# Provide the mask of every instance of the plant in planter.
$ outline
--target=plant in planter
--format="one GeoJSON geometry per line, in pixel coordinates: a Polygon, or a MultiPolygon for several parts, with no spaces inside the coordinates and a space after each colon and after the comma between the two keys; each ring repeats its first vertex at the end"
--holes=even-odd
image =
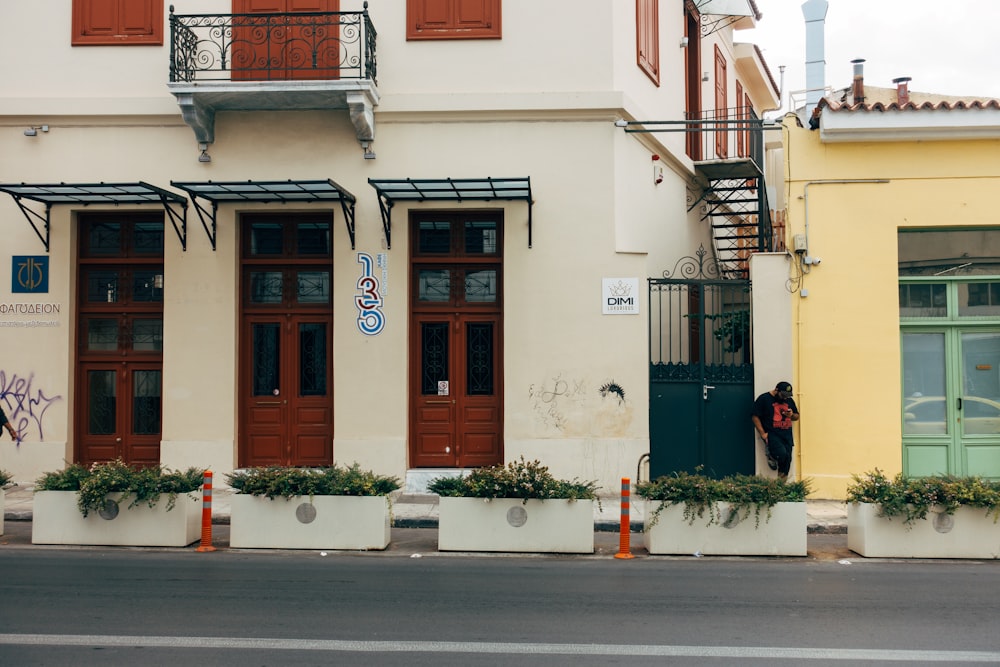
{"type": "Polygon", "coordinates": [[[201,488],[204,477],[204,469],[190,468],[185,471],[173,471],[158,465],[145,467],[132,466],[119,459],[86,467],[79,464],[71,464],[61,471],[46,473],[36,481],[33,505],[32,543],[149,546],[186,546],[198,538],[201,508],[195,493],[201,488]],[[188,496],[180,508],[177,501],[182,494],[188,496]],[[167,502],[160,502],[164,495],[167,502]]]}
{"type": "Polygon", "coordinates": [[[230,547],[247,548],[385,549],[390,540],[391,508],[389,494],[401,487],[398,478],[363,470],[356,463],[347,467],[337,465],[318,468],[262,467],[239,470],[227,475],[227,481],[232,489],[230,547]]]}
{"type": "Polygon", "coordinates": [[[698,473],[680,472],[636,485],[636,495],[646,500],[644,532],[649,553],[688,553],[739,555],[805,555],[807,530],[805,499],[810,489],[810,480],[786,481],[760,476],[735,475],[717,480],[698,473]],[[753,522],[747,521],[753,515],[753,522]]]}
{"type": "Polygon", "coordinates": [[[4,519],[5,489],[11,484],[13,477],[9,472],[0,469],[0,535],[4,535],[4,528],[3,523],[4,519]]]}
{"type": "Polygon", "coordinates": [[[561,553],[592,553],[594,549],[594,501],[598,502],[596,482],[557,479],[538,461],[527,461],[523,458],[508,464],[481,468],[461,477],[437,477],[428,486],[428,490],[440,496],[439,531],[439,549],[461,551],[552,552],[561,553]]]}
{"type": "Polygon", "coordinates": [[[864,556],[887,557],[999,558],[1000,551],[1000,483],[977,477],[937,476],[909,478],[899,474],[890,480],[880,469],[861,475],[856,475],[847,490],[848,512],[848,548],[864,556]]]}

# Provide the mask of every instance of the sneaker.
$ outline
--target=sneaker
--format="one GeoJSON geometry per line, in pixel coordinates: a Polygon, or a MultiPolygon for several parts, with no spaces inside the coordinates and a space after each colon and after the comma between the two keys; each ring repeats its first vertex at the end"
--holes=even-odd
{"type": "Polygon", "coordinates": [[[769,454],[767,454],[767,461],[768,465],[771,470],[778,470],[778,464],[776,460],[769,454]]]}

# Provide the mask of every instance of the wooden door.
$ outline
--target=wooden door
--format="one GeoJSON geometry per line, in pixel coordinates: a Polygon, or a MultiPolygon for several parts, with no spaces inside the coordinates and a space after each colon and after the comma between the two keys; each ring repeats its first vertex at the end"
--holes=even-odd
{"type": "Polygon", "coordinates": [[[503,463],[502,394],[502,280],[500,211],[482,212],[415,212],[411,225],[414,241],[412,247],[410,357],[410,465],[414,467],[475,467],[503,463]]]}
{"type": "Polygon", "coordinates": [[[244,217],[242,228],[242,260],[239,405],[240,417],[240,464],[248,466],[271,465],[319,466],[333,463],[332,327],[330,219],[327,215],[253,215],[244,217]]]}
{"type": "Polygon", "coordinates": [[[500,319],[498,315],[417,315],[414,320],[413,355],[416,365],[413,390],[414,400],[414,428],[413,465],[419,467],[472,467],[490,465],[501,462],[501,402],[499,389],[500,319]]]}
{"type": "Polygon", "coordinates": [[[237,15],[255,14],[260,16],[239,16],[234,18],[232,56],[232,76],[233,80],[338,79],[341,51],[339,15],[322,15],[339,11],[339,0],[233,0],[233,13],[237,15]],[[299,18],[293,14],[306,14],[299,18]]]}
{"type": "Polygon", "coordinates": [[[163,266],[163,215],[102,214],[81,215],[78,270],[77,377],[75,460],[86,465],[118,458],[137,465],[156,465],[160,460],[164,271],[163,266]]]}

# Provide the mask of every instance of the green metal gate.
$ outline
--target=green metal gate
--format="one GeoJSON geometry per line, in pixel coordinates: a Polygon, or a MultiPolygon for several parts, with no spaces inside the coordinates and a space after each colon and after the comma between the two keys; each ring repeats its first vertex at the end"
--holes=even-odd
{"type": "Polygon", "coordinates": [[[753,474],[755,465],[754,436],[750,417],[754,398],[750,330],[750,281],[723,279],[716,262],[700,247],[696,258],[686,257],[679,261],[673,272],[664,272],[665,278],[649,278],[650,356],[650,478],[701,468],[704,474],[719,477],[737,473],[753,474]]]}

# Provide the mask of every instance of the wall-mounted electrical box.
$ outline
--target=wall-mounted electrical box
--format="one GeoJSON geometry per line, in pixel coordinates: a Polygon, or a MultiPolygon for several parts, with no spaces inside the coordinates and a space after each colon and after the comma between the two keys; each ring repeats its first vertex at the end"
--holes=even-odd
{"type": "Polygon", "coordinates": [[[799,254],[807,252],[807,245],[806,238],[804,234],[797,234],[793,236],[793,248],[794,252],[799,254]]]}

